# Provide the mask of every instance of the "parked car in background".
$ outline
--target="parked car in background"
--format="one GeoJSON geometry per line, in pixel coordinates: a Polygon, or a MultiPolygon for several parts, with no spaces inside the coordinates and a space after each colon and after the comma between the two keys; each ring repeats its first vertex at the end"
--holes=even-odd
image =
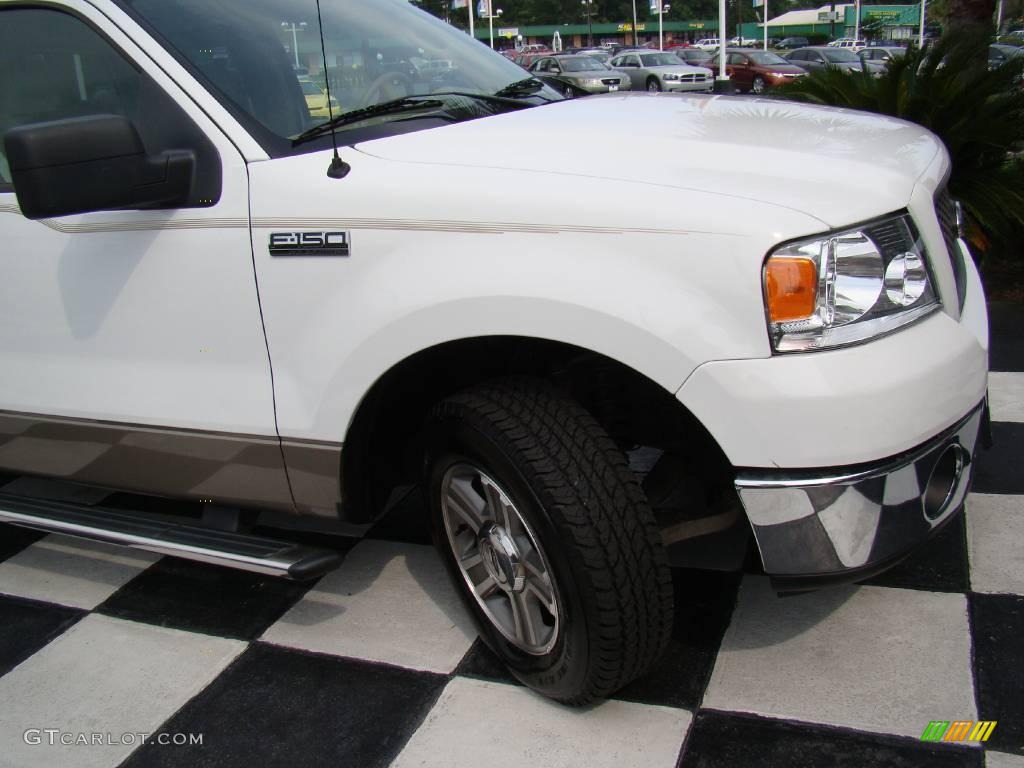
{"type": "Polygon", "coordinates": [[[512,60],[518,65],[524,69],[528,70],[536,60],[552,53],[549,51],[532,51],[530,52],[521,52],[512,60]]]}
{"type": "Polygon", "coordinates": [[[905,55],[906,49],[898,47],[869,47],[856,52],[865,70],[876,76],[880,76],[894,60],[905,55]]]}
{"type": "Polygon", "coordinates": [[[332,113],[337,114],[340,109],[340,103],[332,96],[328,100],[327,92],[318,85],[307,78],[299,77],[298,80],[311,118],[328,118],[332,113]]]}
{"type": "Polygon", "coordinates": [[[731,38],[728,42],[728,47],[753,47],[758,45],[761,41],[754,38],[748,38],[740,36],[731,38]]]}
{"type": "Polygon", "coordinates": [[[867,43],[863,40],[856,40],[852,38],[841,38],[827,44],[827,47],[831,47],[845,49],[849,49],[856,52],[867,46],[867,43]]]}
{"type": "Polygon", "coordinates": [[[611,60],[612,55],[608,50],[601,48],[589,48],[585,49],[581,49],[573,52],[583,55],[589,56],[599,61],[604,64],[606,64],[611,60]]]}
{"type": "Polygon", "coordinates": [[[807,71],[770,51],[727,50],[726,70],[738,90],[760,94],[771,88],[790,82],[799,77],[806,76],[807,71]]]}
{"type": "Polygon", "coordinates": [[[862,62],[873,62],[887,65],[894,60],[903,56],[906,54],[906,49],[902,47],[892,46],[870,46],[860,50],[857,54],[862,62]]]}
{"type": "Polygon", "coordinates": [[[789,53],[785,57],[789,62],[805,69],[809,72],[823,70],[827,67],[832,66],[848,72],[863,71],[863,64],[857,54],[850,50],[824,46],[815,46],[798,49],[789,53]]]}
{"type": "Polygon", "coordinates": [[[716,49],[720,46],[720,40],[717,38],[708,38],[697,40],[693,45],[693,47],[703,50],[707,50],[708,51],[716,49]]]}
{"type": "Polygon", "coordinates": [[[684,63],[696,66],[709,66],[708,62],[712,59],[711,51],[707,51],[693,47],[689,48],[676,48],[670,52],[675,55],[684,63]]]}
{"type": "Polygon", "coordinates": [[[631,79],[626,75],[612,69],[596,59],[589,56],[572,54],[541,57],[528,70],[535,76],[569,98],[596,93],[604,93],[631,89],[631,79]]]}
{"type": "Polygon", "coordinates": [[[992,44],[989,46],[988,59],[988,65],[989,69],[994,69],[1007,61],[1011,58],[1024,55],[1024,49],[1013,45],[997,44],[992,44]]]}
{"type": "Polygon", "coordinates": [[[787,37],[778,42],[776,48],[784,50],[793,50],[809,46],[809,42],[807,38],[803,37],[787,37]]]}
{"type": "Polygon", "coordinates": [[[610,67],[628,75],[633,90],[662,91],[701,91],[710,92],[713,88],[713,72],[705,67],[685,64],[674,54],[666,52],[648,52],[640,50],[635,50],[622,53],[610,61],[610,67]]]}

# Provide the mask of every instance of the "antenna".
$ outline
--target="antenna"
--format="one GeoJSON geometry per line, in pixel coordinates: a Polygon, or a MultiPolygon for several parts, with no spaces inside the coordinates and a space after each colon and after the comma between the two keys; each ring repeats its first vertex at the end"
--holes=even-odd
{"type": "Polygon", "coordinates": [[[331,104],[331,97],[322,21],[320,7],[320,0],[316,0],[317,13],[323,66],[326,88],[329,119],[331,126],[331,135],[334,155],[327,172],[328,177],[339,179],[344,178],[351,170],[350,166],[341,159],[338,150],[335,128],[333,124],[333,112],[331,104]]]}

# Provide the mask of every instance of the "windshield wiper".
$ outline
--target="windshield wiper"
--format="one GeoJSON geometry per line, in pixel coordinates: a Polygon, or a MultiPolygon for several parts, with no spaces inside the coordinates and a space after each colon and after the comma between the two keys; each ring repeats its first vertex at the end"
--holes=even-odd
{"type": "MultiPolygon", "coordinates": [[[[494,96],[499,97],[513,97],[534,94],[545,86],[544,82],[534,77],[529,77],[522,80],[516,81],[506,86],[495,92],[494,96]]],[[[550,99],[544,99],[550,101],[550,99]]]]}
{"type": "MultiPolygon", "coordinates": [[[[329,133],[332,129],[380,116],[396,114],[408,111],[442,107],[444,103],[436,97],[462,97],[518,109],[528,108],[530,104],[503,94],[509,88],[533,81],[543,88],[543,83],[532,78],[514,84],[495,94],[491,94],[457,91],[444,91],[428,94],[403,97],[371,106],[342,113],[301,133],[292,139],[293,146],[303,143],[329,133]]],[[[527,96],[527,90],[516,91],[527,96]]],[[[546,102],[552,100],[537,96],[546,102]]]]}
{"type": "Polygon", "coordinates": [[[299,134],[292,139],[293,147],[328,133],[333,129],[375,117],[428,108],[435,108],[443,106],[443,102],[436,99],[420,97],[403,97],[367,107],[349,111],[342,113],[299,134]]]}

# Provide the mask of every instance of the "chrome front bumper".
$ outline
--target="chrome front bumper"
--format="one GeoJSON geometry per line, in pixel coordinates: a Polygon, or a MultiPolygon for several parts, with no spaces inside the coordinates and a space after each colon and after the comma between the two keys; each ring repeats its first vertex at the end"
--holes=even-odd
{"type": "Polygon", "coordinates": [[[845,470],[752,470],[740,472],[735,485],[751,524],[766,572],[779,590],[812,588],[833,582],[854,581],[872,575],[898,562],[959,512],[969,489],[973,462],[984,411],[982,403],[957,424],[916,449],[876,465],[845,470]]]}

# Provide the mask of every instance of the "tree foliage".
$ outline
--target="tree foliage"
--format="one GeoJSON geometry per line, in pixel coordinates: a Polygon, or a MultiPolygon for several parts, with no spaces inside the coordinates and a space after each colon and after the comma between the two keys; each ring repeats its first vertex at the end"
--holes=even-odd
{"type": "Polygon", "coordinates": [[[988,36],[981,31],[964,31],[955,36],[948,35],[921,50],[911,47],[903,58],[895,60],[879,78],[866,72],[849,74],[834,67],[810,74],[776,91],[779,98],[844,107],[890,115],[920,124],[937,134],[944,141],[952,160],[949,192],[962,202],[969,216],[974,244],[985,250],[993,244],[1002,251],[1024,234],[1024,163],[1016,157],[1024,148],[1024,56],[1014,57],[993,71],[986,67],[988,36]]]}

